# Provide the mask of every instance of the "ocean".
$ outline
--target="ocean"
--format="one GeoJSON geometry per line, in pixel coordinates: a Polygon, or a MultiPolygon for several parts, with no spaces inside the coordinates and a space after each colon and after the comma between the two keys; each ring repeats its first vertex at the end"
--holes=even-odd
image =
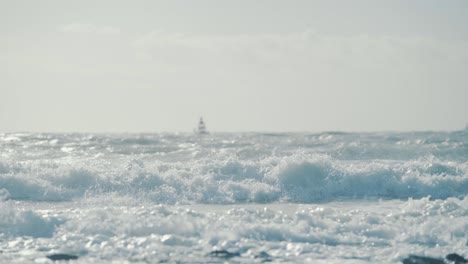
{"type": "Polygon", "coordinates": [[[456,253],[468,258],[468,130],[451,132],[313,133],[215,133],[201,136],[181,133],[135,134],[86,134],[0,133],[0,263],[51,263],[56,259],[76,258],[73,263],[383,263],[400,263],[410,255],[444,258],[447,254],[456,253]]]}

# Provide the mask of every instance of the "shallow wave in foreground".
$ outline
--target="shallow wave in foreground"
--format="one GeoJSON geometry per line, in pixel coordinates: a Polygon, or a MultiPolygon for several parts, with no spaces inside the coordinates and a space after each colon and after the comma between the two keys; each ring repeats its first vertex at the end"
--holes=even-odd
{"type": "Polygon", "coordinates": [[[16,209],[11,209],[13,201],[0,202],[0,262],[11,263],[49,263],[45,257],[50,254],[68,254],[79,257],[82,263],[220,263],[230,260],[236,263],[259,263],[272,261],[278,263],[396,263],[411,254],[427,255],[436,257],[455,252],[465,255],[468,244],[468,199],[429,200],[429,198],[372,202],[364,201],[333,202],[322,205],[303,204],[233,205],[156,205],[152,203],[130,202],[121,198],[104,196],[71,203],[20,203],[15,205],[16,209]]]}
{"type": "Polygon", "coordinates": [[[185,204],[189,203],[218,204],[287,202],[307,203],[368,198],[398,199],[430,197],[434,199],[463,198],[468,194],[468,136],[467,132],[427,133],[391,133],[369,134],[328,133],[320,134],[219,134],[203,137],[170,134],[140,135],[27,134],[0,134],[1,149],[0,172],[0,192],[5,199],[36,201],[68,201],[106,193],[127,196],[164,204],[185,204]]]}

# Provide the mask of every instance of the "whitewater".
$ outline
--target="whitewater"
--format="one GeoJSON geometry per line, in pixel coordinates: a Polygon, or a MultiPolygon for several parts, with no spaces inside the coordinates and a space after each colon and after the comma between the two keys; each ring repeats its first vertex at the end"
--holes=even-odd
{"type": "Polygon", "coordinates": [[[0,263],[54,263],[53,257],[73,257],[70,263],[305,263],[400,263],[411,254],[443,259],[447,254],[456,253],[468,258],[468,130],[448,132],[316,133],[215,133],[201,136],[186,133],[104,134],[0,133],[0,263]]]}

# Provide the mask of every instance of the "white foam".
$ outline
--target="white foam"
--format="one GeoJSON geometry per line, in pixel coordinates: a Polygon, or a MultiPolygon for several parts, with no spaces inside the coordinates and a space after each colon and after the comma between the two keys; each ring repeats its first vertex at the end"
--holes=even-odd
{"type": "Polygon", "coordinates": [[[240,255],[234,260],[243,263],[261,262],[261,252],[277,262],[304,262],[308,260],[327,259],[331,263],[342,263],[355,258],[366,262],[397,263],[402,255],[429,253],[440,256],[454,252],[463,253],[466,248],[468,233],[468,199],[431,200],[427,197],[405,201],[350,201],[321,204],[217,205],[191,206],[157,205],[141,202],[130,205],[121,205],[119,200],[102,205],[98,200],[88,200],[84,203],[68,203],[52,204],[21,203],[17,211],[2,214],[2,219],[15,219],[0,222],[6,228],[1,231],[9,230],[14,226],[21,226],[14,232],[8,231],[7,236],[0,240],[0,247],[4,252],[0,257],[0,261],[17,259],[20,252],[27,248],[31,250],[24,263],[32,262],[52,252],[72,253],[78,255],[83,263],[122,261],[183,262],[190,261],[207,262],[224,260],[209,255],[212,250],[226,250],[240,255]],[[56,225],[50,218],[52,214],[63,221],[56,225]],[[37,230],[48,230],[35,233],[32,226],[37,230]]]}

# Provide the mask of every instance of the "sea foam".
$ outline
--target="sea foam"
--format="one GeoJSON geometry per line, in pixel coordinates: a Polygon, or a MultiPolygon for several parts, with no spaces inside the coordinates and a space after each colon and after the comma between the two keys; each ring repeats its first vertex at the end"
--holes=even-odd
{"type": "Polygon", "coordinates": [[[463,198],[468,194],[468,163],[467,134],[463,132],[447,133],[407,133],[353,134],[341,133],[307,134],[219,134],[201,138],[188,135],[160,134],[152,135],[15,134],[4,134],[1,141],[3,151],[0,163],[0,187],[10,199],[32,201],[68,201],[101,194],[116,194],[165,204],[186,203],[219,204],[289,202],[305,203],[368,198],[400,199],[430,197],[434,199],[463,198]]]}

